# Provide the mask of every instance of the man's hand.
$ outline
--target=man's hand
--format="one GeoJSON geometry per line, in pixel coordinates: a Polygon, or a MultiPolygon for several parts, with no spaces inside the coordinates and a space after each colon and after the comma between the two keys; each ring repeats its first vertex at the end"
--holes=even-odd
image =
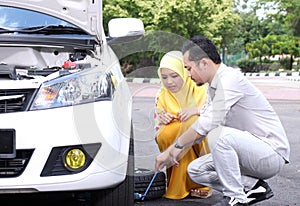
{"type": "Polygon", "coordinates": [[[155,171],[157,171],[162,169],[165,167],[169,167],[174,166],[178,167],[179,166],[179,162],[178,162],[181,156],[181,154],[183,150],[175,148],[173,144],[169,147],[169,148],[156,157],[155,171]]]}
{"type": "Polygon", "coordinates": [[[175,148],[174,144],[170,145],[166,150],[156,157],[155,170],[156,171],[160,170],[165,167],[175,166],[179,166],[179,162],[180,158],[184,156],[185,152],[192,146],[194,142],[202,137],[201,135],[197,133],[194,129],[190,127],[179,137],[177,139],[177,144],[183,147],[184,149],[175,148]]]}

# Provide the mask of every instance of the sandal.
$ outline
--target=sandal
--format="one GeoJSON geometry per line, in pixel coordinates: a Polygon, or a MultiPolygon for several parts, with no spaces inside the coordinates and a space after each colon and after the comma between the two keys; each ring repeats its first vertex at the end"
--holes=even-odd
{"type": "Polygon", "coordinates": [[[190,194],[192,197],[196,197],[204,199],[208,198],[212,195],[212,191],[211,189],[209,190],[193,189],[192,189],[190,193],[190,194]]]}

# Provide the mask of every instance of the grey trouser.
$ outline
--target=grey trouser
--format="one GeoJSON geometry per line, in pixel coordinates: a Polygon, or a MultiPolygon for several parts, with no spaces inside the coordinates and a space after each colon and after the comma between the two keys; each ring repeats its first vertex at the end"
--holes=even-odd
{"type": "Polygon", "coordinates": [[[224,196],[234,197],[236,199],[240,202],[247,202],[247,197],[244,191],[249,191],[256,183],[260,179],[268,179],[279,173],[285,162],[283,158],[278,154],[266,143],[248,132],[241,131],[233,128],[225,127],[220,127],[211,131],[208,135],[208,142],[212,153],[200,157],[190,163],[188,169],[188,173],[191,179],[196,183],[208,186],[223,193],[224,196]]]}

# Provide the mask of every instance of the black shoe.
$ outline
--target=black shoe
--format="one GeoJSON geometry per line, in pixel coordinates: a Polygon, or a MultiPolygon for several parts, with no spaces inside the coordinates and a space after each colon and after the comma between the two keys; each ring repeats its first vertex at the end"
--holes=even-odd
{"type": "Polygon", "coordinates": [[[256,184],[251,190],[246,193],[248,199],[252,199],[249,203],[249,205],[251,205],[261,201],[266,200],[274,196],[274,195],[271,189],[267,183],[268,182],[262,181],[264,180],[259,180],[256,184]]]}
{"type": "Polygon", "coordinates": [[[217,203],[212,206],[249,206],[249,204],[247,203],[240,203],[232,197],[230,197],[224,196],[223,199],[222,199],[217,203]]]}

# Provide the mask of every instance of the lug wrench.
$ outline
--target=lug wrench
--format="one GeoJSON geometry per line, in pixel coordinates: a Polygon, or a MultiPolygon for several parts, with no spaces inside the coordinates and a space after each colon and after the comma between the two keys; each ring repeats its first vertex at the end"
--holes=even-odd
{"type": "Polygon", "coordinates": [[[143,202],[150,188],[153,183],[154,180],[159,172],[160,171],[156,171],[153,176],[147,188],[146,189],[146,190],[143,195],[142,195],[138,193],[134,193],[136,194],[134,195],[139,197],[135,199],[141,199],[143,202]]]}

